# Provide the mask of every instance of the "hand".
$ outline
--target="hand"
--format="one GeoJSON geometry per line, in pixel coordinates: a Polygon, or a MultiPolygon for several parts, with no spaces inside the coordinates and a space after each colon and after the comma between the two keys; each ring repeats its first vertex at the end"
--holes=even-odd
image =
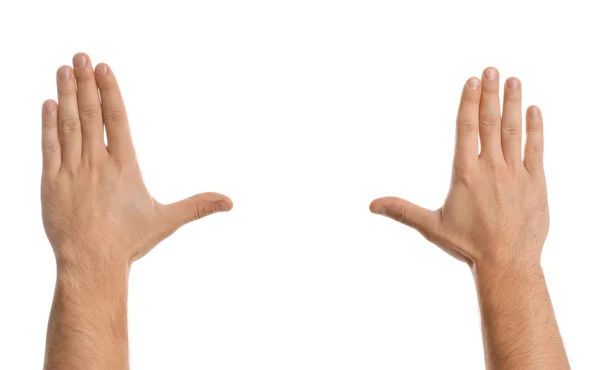
{"type": "Polygon", "coordinates": [[[543,148],[542,118],[539,108],[533,106],[528,109],[526,115],[527,141],[522,159],[522,132],[521,83],[515,78],[508,79],[505,86],[503,111],[501,115],[499,97],[499,75],[495,68],[486,68],[482,80],[472,77],[464,86],[456,126],[456,146],[451,185],[445,204],[436,211],[427,210],[402,199],[390,197],[377,199],[369,206],[372,212],[385,215],[416,229],[428,239],[450,254],[472,265],[516,263],[539,263],[542,249],[549,227],[549,215],[542,153],[543,148]],[[478,138],[481,145],[481,152],[478,151],[478,138]]]}
{"type": "Polygon", "coordinates": [[[157,244],[184,224],[219,211],[229,211],[232,207],[232,201],[223,195],[212,193],[200,194],[170,205],[164,205],[154,200],[145,187],[135,154],[124,104],[115,76],[106,64],[97,64],[95,72],[88,56],[81,53],[74,56],[73,61],[74,68],[63,66],[57,71],[58,104],[50,99],[43,104],[42,123],[43,172],[41,189],[42,213],[45,230],[54,250],[58,262],[73,265],[93,266],[99,263],[130,263],[146,254],[157,244]],[[103,142],[106,128],[107,145],[103,142]]]}

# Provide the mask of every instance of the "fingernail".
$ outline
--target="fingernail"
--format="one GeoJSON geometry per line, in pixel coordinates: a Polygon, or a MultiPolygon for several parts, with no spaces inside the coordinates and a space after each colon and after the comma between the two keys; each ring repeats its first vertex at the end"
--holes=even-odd
{"type": "Polygon", "coordinates": [[[58,75],[59,79],[63,81],[67,81],[70,79],[72,72],[71,68],[67,67],[63,67],[59,69],[58,75]]]}
{"type": "Polygon", "coordinates": [[[382,204],[380,203],[376,203],[373,207],[373,213],[384,215],[386,211],[386,207],[382,204]]]}
{"type": "Polygon", "coordinates": [[[497,72],[495,68],[490,68],[492,67],[488,68],[484,71],[484,77],[488,80],[494,80],[497,76],[497,72]]]}
{"type": "Polygon", "coordinates": [[[52,100],[48,100],[44,102],[43,107],[46,113],[53,113],[55,110],[55,105],[53,101],[52,100]]]}
{"type": "Polygon", "coordinates": [[[507,87],[509,90],[513,90],[517,89],[519,84],[517,79],[513,78],[511,78],[507,80],[507,87]]]}
{"type": "Polygon", "coordinates": [[[473,77],[469,79],[468,84],[470,88],[474,89],[478,89],[480,85],[480,83],[479,79],[473,77]]]}
{"type": "Polygon", "coordinates": [[[225,212],[230,210],[231,208],[229,204],[227,202],[223,201],[219,201],[215,203],[214,204],[215,210],[218,212],[225,212]]]}
{"type": "Polygon", "coordinates": [[[107,65],[101,64],[97,66],[95,71],[97,76],[101,76],[100,77],[107,75],[108,71],[107,65]]]}
{"type": "Polygon", "coordinates": [[[74,67],[79,68],[85,67],[87,63],[87,59],[85,55],[79,54],[77,54],[73,59],[73,63],[74,67]]]}
{"type": "Polygon", "coordinates": [[[536,106],[532,106],[530,110],[530,115],[533,117],[537,118],[541,118],[541,110],[536,106]]]}

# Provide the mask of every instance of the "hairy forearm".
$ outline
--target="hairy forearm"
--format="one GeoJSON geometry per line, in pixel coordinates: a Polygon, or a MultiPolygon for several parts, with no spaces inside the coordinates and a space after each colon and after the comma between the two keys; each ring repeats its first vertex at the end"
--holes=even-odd
{"type": "Polygon", "coordinates": [[[96,262],[88,264],[58,264],[55,293],[48,325],[45,365],[45,370],[91,369],[128,369],[127,297],[127,288],[129,267],[126,263],[117,268],[96,262]]]}
{"type": "Polygon", "coordinates": [[[555,317],[541,266],[537,264],[520,266],[513,264],[506,264],[501,266],[474,266],[473,271],[477,287],[482,319],[482,326],[487,368],[496,370],[543,369],[570,369],[555,317]]]}

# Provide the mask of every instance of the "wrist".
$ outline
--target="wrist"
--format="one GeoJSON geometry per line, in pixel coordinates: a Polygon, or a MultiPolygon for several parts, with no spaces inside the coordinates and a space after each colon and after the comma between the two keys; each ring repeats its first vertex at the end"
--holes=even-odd
{"type": "Polygon", "coordinates": [[[487,245],[483,245],[479,249],[481,253],[472,256],[470,266],[473,273],[478,274],[484,273],[488,271],[498,273],[500,272],[512,274],[521,274],[541,270],[541,254],[542,246],[533,245],[522,243],[506,242],[504,243],[491,243],[487,245]]]}
{"type": "Polygon", "coordinates": [[[124,268],[128,270],[131,264],[129,257],[118,254],[124,249],[116,245],[108,243],[100,244],[95,243],[85,244],[78,243],[76,244],[67,243],[54,248],[57,266],[57,271],[73,272],[83,274],[101,274],[121,272],[124,268]]]}
{"type": "Polygon", "coordinates": [[[113,295],[126,294],[128,282],[130,266],[128,261],[113,261],[99,260],[94,263],[83,260],[74,261],[57,258],[57,286],[60,290],[83,292],[90,294],[113,295]]]}
{"type": "Polygon", "coordinates": [[[540,258],[522,258],[492,259],[488,259],[471,263],[471,270],[475,279],[483,279],[506,278],[513,276],[518,277],[524,277],[542,273],[542,268],[540,258]]]}

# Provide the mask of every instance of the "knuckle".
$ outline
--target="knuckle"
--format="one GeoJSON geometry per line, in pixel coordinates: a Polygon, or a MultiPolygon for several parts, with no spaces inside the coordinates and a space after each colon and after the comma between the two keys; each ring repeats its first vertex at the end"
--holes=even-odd
{"type": "Polygon", "coordinates": [[[495,116],[491,115],[483,115],[480,117],[479,124],[483,127],[495,127],[499,124],[499,119],[495,116]]]}
{"type": "Polygon", "coordinates": [[[77,176],[79,172],[78,173],[79,169],[78,166],[68,165],[63,165],[60,171],[63,173],[66,178],[73,179],[77,176]]]}
{"type": "Polygon", "coordinates": [[[512,121],[507,121],[502,123],[502,133],[507,135],[510,136],[514,136],[521,135],[521,128],[516,122],[512,121]]]}
{"type": "Polygon", "coordinates": [[[100,153],[92,155],[89,155],[87,161],[90,167],[93,168],[99,168],[106,164],[108,158],[105,152],[104,153],[100,153]]]}
{"type": "Polygon", "coordinates": [[[207,216],[215,212],[214,204],[213,204],[209,207],[205,204],[201,203],[197,203],[193,208],[193,220],[198,220],[207,216]]]}
{"type": "Polygon", "coordinates": [[[456,175],[463,176],[470,176],[470,175],[474,170],[474,166],[472,162],[473,161],[461,160],[457,160],[460,156],[459,152],[455,150],[454,170],[456,175]]]}
{"type": "Polygon", "coordinates": [[[462,102],[467,105],[479,105],[480,101],[479,97],[475,94],[465,94],[462,99],[462,102]]]}
{"type": "Polygon", "coordinates": [[[70,133],[75,131],[79,129],[80,125],[80,123],[79,119],[72,118],[68,118],[61,121],[61,131],[64,133],[70,133]]]}
{"type": "Polygon", "coordinates": [[[465,119],[460,119],[460,118],[457,120],[457,124],[461,132],[470,133],[477,131],[478,127],[478,125],[476,121],[465,119]]]}
{"type": "Polygon", "coordinates": [[[123,121],[124,119],[124,115],[122,111],[118,110],[112,110],[105,113],[105,120],[107,124],[117,124],[123,121]]]}
{"type": "Polygon", "coordinates": [[[489,174],[491,174],[493,178],[501,180],[506,178],[508,174],[506,171],[507,167],[503,159],[493,158],[487,157],[485,160],[486,166],[489,174]]]}
{"type": "Polygon", "coordinates": [[[401,223],[405,223],[406,217],[406,208],[404,207],[398,207],[394,213],[393,218],[395,220],[401,223]]]}
{"type": "Polygon", "coordinates": [[[469,166],[462,164],[455,164],[455,166],[454,179],[458,182],[468,186],[472,185],[475,181],[474,175],[472,170],[471,170],[469,166]]]}
{"type": "Polygon", "coordinates": [[[57,125],[57,121],[53,119],[50,119],[46,120],[42,120],[42,125],[43,129],[55,129],[57,125]]]}
{"type": "Polygon", "coordinates": [[[79,108],[80,117],[84,120],[89,121],[97,120],[101,115],[102,113],[100,107],[96,105],[80,105],[79,108]]]}
{"type": "Polygon", "coordinates": [[[56,153],[60,150],[60,145],[57,143],[47,143],[42,146],[42,153],[44,156],[48,156],[52,155],[56,153]]]}
{"type": "Polygon", "coordinates": [[[541,145],[535,144],[531,144],[527,149],[528,153],[537,157],[541,157],[541,155],[543,152],[543,148],[541,145]]]}
{"type": "Polygon", "coordinates": [[[529,158],[526,162],[527,169],[531,172],[531,170],[536,170],[543,169],[544,165],[543,159],[541,155],[539,156],[534,156],[529,158]]]}

